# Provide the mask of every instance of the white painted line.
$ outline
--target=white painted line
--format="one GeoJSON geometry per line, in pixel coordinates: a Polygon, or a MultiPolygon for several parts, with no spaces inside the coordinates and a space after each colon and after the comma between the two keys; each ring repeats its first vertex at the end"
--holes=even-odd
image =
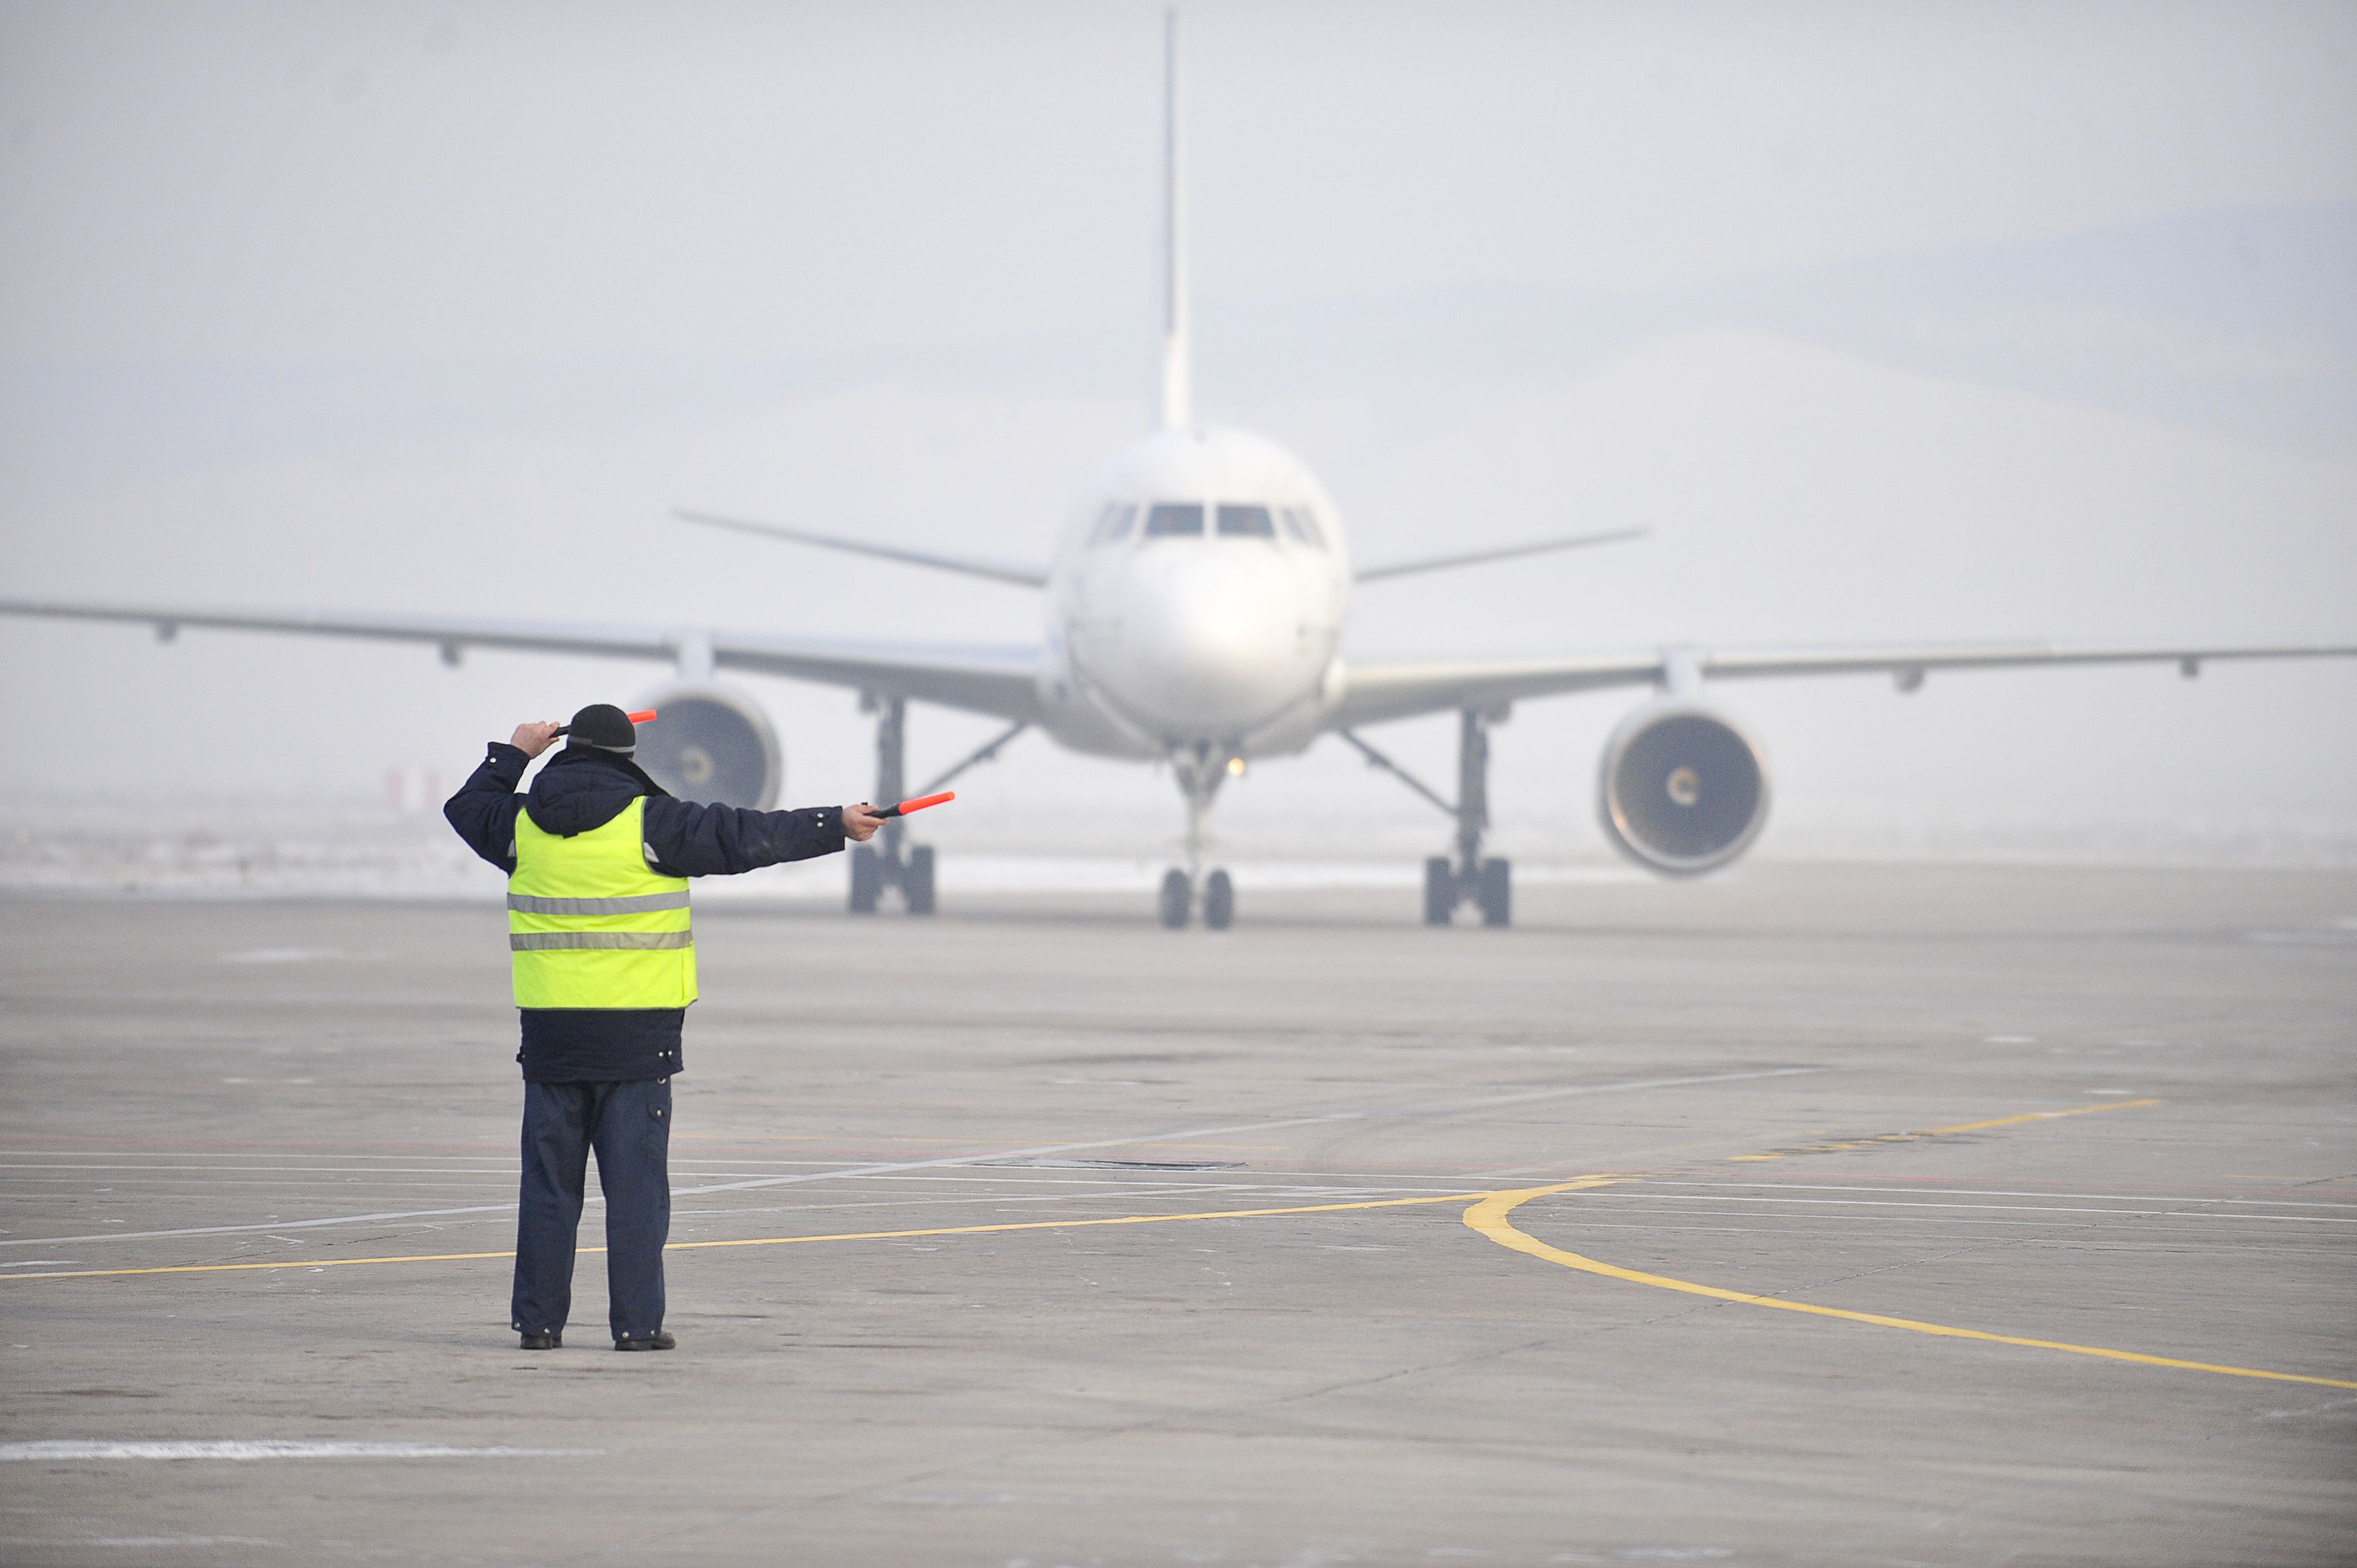
{"type": "MultiPolygon", "coordinates": [[[[674,1189],[673,1198],[728,1191],[746,1190],[827,1180],[852,1179],[1103,1147],[1353,1119],[1365,1113],[1350,1112],[1207,1129],[1142,1138],[1119,1138],[852,1167],[834,1167],[799,1175],[760,1178],[674,1189]]],[[[516,1205],[511,1202],[416,1211],[392,1211],[299,1220],[130,1232],[0,1240],[0,1248],[281,1230],[514,1211],[516,1205]]],[[[602,1205],[602,1195],[587,1197],[587,1206],[602,1205]]]]}
{"type": "Polygon", "coordinates": [[[1040,1157],[1082,1150],[1114,1147],[1361,1119],[1369,1113],[1351,1112],[1240,1124],[1229,1124],[1135,1138],[1103,1139],[1006,1151],[981,1153],[756,1178],[674,1190],[674,1197],[728,1191],[749,1190],[831,1180],[856,1178],[1040,1157]]]}
{"type": "MultiPolygon", "coordinates": [[[[844,1180],[1044,1156],[1082,1150],[1169,1143],[1292,1127],[1391,1118],[1401,1113],[1356,1110],[1251,1122],[1217,1125],[1155,1134],[1098,1139],[758,1178],[673,1189],[673,1198],[833,1180],[844,1180]]],[[[377,1212],[298,1220],[61,1237],[0,1240],[0,1247],[32,1247],[303,1229],[514,1211],[514,1202],[425,1210],[377,1212]]],[[[1574,1085],[1469,1101],[1464,1111],[1538,1100],[1723,1083],[1827,1071],[1823,1067],[1792,1067],[1653,1079],[1574,1085]]],[[[1405,1113],[1415,1117],[1458,1114],[1462,1112],[1437,1111],[1405,1113]]],[[[602,1204],[602,1197],[587,1198],[588,1204],[602,1204]]]]}
{"type": "MultiPolygon", "coordinates": [[[[723,1221],[767,1214],[818,1215],[910,1208],[930,1210],[991,1206],[1005,1208],[1028,1204],[1068,1204],[1114,1197],[1104,1192],[1052,1192],[1034,1195],[994,1193],[958,1197],[916,1197],[673,1210],[673,1220],[723,1221]]],[[[1403,1194],[1425,1195],[1433,1189],[1351,1187],[1224,1187],[1216,1189],[1156,1188],[1146,1195],[1156,1198],[1194,1200],[1220,1194],[1232,1200],[1243,1195],[1258,1200],[1299,1198],[1349,1201],[1390,1197],[1403,1194]]]]}
{"type": "MultiPolygon", "coordinates": [[[[11,1185],[72,1185],[102,1180],[111,1186],[188,1187],[307,1187],[323,1190],[364,1187],[458,1187],[513,1184],[517,1173],[512,1165],[503,1170],[381,1173],[337,1167],[321,1173],[336,1178],[325,1183],[288,1180],[255,1180],[252,1176],[304,1174],[290,1167],[227,1167],[59,1166],[0,1166],[0,1189],[11,1185]],[[451,1181],[372,1179],[379,1176],[439,1176],[475,1178],[451,1181]]],[[[1060,1163],[1035,1162],[1009,1168],[1055,1170],[1096,1169],[1114,1178],[1126,1172],[1141,1177],[1183,1174],[1205,1176],[1255,1174],[1247,1162],[1223,1162],[1216,1165],[1195,1162],[1114,1162],[1078,1160],[1060,1163]]],[[[840,1169],[839,1161],[763,1162],[769,1169],[753,1169],[741,1165],[671,1164],[673,1178],[751,1176],[772,1174],[778,1165],[821,1170],[840,1169]]],[[[990,1180],[998,1178],[977,1175],[955,1179],[990,1180]]],[[[906,1179],[942,1179],[912,1176],[906,1179]]]]}
{"type": "Polygon", "coordinates": [[[121,1549],[153,1550],[174,1548],[211,1548],[242,1546],[283,1548],[285,1543],[270,1539],[236,1536],[193,1535],[189,1536],[103,1536],[91,1538],[32,1541],[23,1544],[105,1547],[121,1549]]]}
{"type": "MultiPolygon", "coordinates": [[[[1467,1102],[1465,1109],[1481,1109],[1564,1097],[1621,1092],[1815,1074],[1833,1070],[1824,1067],[1806,1066],[1590,1085],[1577,1085],[1485,1098],[1467,1102]]],[[[1440,1111],[1422,1113],[1438,1116],[1459,1114],[1459,1111],[1440,1111]]]]}
{"type": "MultiPolygon", "coordinates": [[[[49,1162],[0,1165],[0,1171],[90,1171],[164,1174],[188,1172],[199,1174],[327,1174],[343,1176],[391,1175],[479,1175],[492,1176],[513,1174],[515,1167],[512,1159],[503,1165],[411,1167],[402,1166],[357,1165],[310,1166],[277,1165],[180,1165],[141,1164],[81,1165],[49,1162]]],[[[763,1162],[732,1162],[750,1165],[763,1162]]]]}
{"type": "MultiPolygon", "coordinates": [[[[110,1191],[115,1187],[134,1186],[173,1188],[289,1187],[307,1190],[367,1187],[382,1188],[479,1189],[487,1185],[511,1186],[515,1178],[511,1172],[505,1177],[463,1182],[351,1180],[323,1184],[302,1181],[275,1181],[257,1179],[211,1179],[195,1176],[178,1176],[153,1179],[120,1176],[104,1176],[105,1185],[94,1190],[110,1191]]],[[[19,1176],[0,1182],[0,1187],[38,1185],[87,1187],[96,1179],[91,1176],[19,1176]]]]}
{"type": "Polygon", "coordinates": [[[77,1440],[50,1440],[0,1444],[0,1462],[53,1462],[137,1460],[221,1460],[244,1461],[298,1458],[469,1458],[603,1455],[601,1449],[450,1445],[393,1442],[276,1440],[120,1442],[77,1440]]]}
{"type": "Polygon", "coordinates": [[[876,1185],[936,1186],[961,1190],[1004,1187],[1020,1190],[1040,1186],[1091,1187],[1123,1192],[1186,1191],[1329,1190],[1335,1183],[1387,1183],[1371,1190],[1441,1193],[1463,1190],[1472,1176],[1437,1181],[1421,1173],[1404,1176],[1396,1173],[1243,1170],[1202,1173],[1134,1173],[1126,1177],[1113,1172],[1101,1176],[1075,1176],[1060,1170],[1032,1168],[1018,1173],[960,1172],[952,1175],[915,1174],[870,1177],[876,1185]],[[1282,1181],[1280,1177],[1302,1177],[1302,1181],[1282,1181]]]}
{"type": "MultiPolygon", "coordinates": [[[[20,1240],[0,1240],[0,1247],[10,1247],[124,1240],[291,1230],[477,1214],[512,1212],[516,1206],[511,1202],[414,1211],[391,1211],[289,1221],[274,1220],[258,1223],[188,1228],[136,1232],[129,1231],[109,1232],[81,1236],[20,1240]]],[[[587,1202],[596,1204],[601,1199],[590,1197],[587,1202]]]]}
{"type": "Polygon", "coordinates": [[[1598,1084],[1581,1084],[1472,1101],[1455,1110],[1402,1112],[1350,1111],[1256,1122],[1204,1127],[1146,1137],[1108,1139],[990,1154],[974,1154],[802,1175],[776,1176],[674,1190],[674,1197],[720,1192],[1030,1158],[1085,1149],[1169,1143],[1283,1128],[1355,1121],[1436,1117],[1460,1114],[1466,1111],[1545,1099],[1720,1083],[1827,1071],[1823,1067],[1799,1067],[1598,1084]]]}
{"type": "MultiPolygon", "coordinates": [[[[986,1206],[1010,1210],[1015,1205],[1066,1204],[1113,1196],[1099,1192],[1057,1192],[1029,1197],[997,1193],[956,1197],[920,1197],[674,1210],[674,1226],[699,1225],[698,1234],[756,1217],[783,1215],[808,1218],[823,1215],[912,1208],[929,1211],[986,1206]]],[[[1425,1195],[1435,1189],[1356,1187],[1248,1187],[1198,1190],[1154,1188],[1148,1196],[1173,1200],[1193,1200],[1215,1194],[1232,1203],[1244,1194],[1253,1199],[1318,1199],[1340,1202],[1385,1198],[1405,1194],[1425,1195]]]]}
{"type": "MultiPolygon", "coordinates": [[[[0,1148],[0,1158],[183,1159],[297,1158],[362,1159],[401,1157],[415,1158],[435,1157],[429,1151],[404,1150],[398,1153],[338,1152],[334,1149],[314,1144],[292,1145],[285,1154],[274,1155],[271,1147],[258,1144],[244,1144],[220,1151],[181,1148],[95,1149],[0,1148]]],[[[446,1157],[493,1159],[511,1151],[505,1150],[447,1154],[446,1157]]]]}

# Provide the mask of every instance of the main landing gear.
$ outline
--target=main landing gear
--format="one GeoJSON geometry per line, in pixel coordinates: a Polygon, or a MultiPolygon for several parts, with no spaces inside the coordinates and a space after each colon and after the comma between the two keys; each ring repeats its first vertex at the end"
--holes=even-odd
{"type": "MultiPolygon", "coordinates": [[[[888,819],[873,842],[851,849],[848,908],[852,914],[874,914],[886,888],[898,888],[909,915],[930,915],[935,912],[935,852],[931,845],[908,844],[906,819],[888,819]]],[[[877,713],[877,783],[874,799],[879,806],[904,799],[906,699],[862,693],[861,711],[877,713]]],[[[994,759],[1001,748],[1028,726],[1019,721],[916,793],[931,794],[974,765],[994,759]]]]}
{"type": "Polygon", "coordinates": [[[1425,862],[1424,918],[1427,925],[1450,925],[1458,908],[1469,903],[1479,910],[1485,927],[1508,927],[1512,915],[1512,865],[1505,859],[1482,857],[1482,842],[1489,819],[1487,800],[1488,729],[1508,718],[1510,708],[1462,710],[1459,714],[1458,799],[1453,805],[1349,729],[1338,732],[1374,767],[1389,772],[1456,820],[1456,857],[1436,856],[1425,862]]]}
{"type": "MultiPolygon", "coordinates": [[[[848,907],[852,914],[874,914],[886,887],[899,888],[909,915],[930,915],[935,911],[934,852],[931,845],[907,845],[905,820],[888,819],[871,843],[852,847],[848,907]]],[[[877,728],[877,782],[874,799],[880,804],[903,800],[906,702],[899,696],[880,699],[863,693],[862,711],[880,712],[877,728]]]]}
{"type": "Polygon", "coordinates": [[[1225,869],[1213,869],[1206,875],[1202,870],[1208,815],[1212,800],[1230,769],[1225,755],[1215,755],[1209,742],[1196,742],[1189,747],[1173,750],[1171,763],[1188,803],[1187,867],[1167,871],[1157,899],[1159,922],[1169,929],[1183,929],[1199,909],[1205,927],[1221,931],[1232,924],[1235,902],[1232,880],[1225,869]]]}

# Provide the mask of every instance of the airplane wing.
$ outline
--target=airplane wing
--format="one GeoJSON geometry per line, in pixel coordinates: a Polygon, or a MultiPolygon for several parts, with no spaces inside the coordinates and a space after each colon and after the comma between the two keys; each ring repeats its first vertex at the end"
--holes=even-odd
{"type": "Polygon", "coordinates": [[[674,516],[691,522],[1000,581],[1022,586],[1041,587],[1049,582],[1049,572],[1033,564],[921,551],[784,524],[733,518],[686,509],[674,509],[674,516]]]}
{"type": "Polygon", "coordinates": [[[1355,580],[1362,583],[1506,560],[1564,550],[1580,548],[1641,538],[1651,533],[1648,528],[1637,527],[1564,536],[1537,542],[1391,564],[1358,570],[1354,575],[1355,580]]]}
{"type": "Polygon", "coordinates": [[[715,633],[713,642],[716,664],[903,697],[1024,723],[1037,723],[1040,716],[1037,682],[1042,650],[1032,645],[950,645],[856,640],[834,641],[759,633],[715,633]]]}
{"type": "Polygon", "coordinates": [[[167,641],[184,626],[436,644],[445,662],[456,664],[468,648],[493,648],[672,662],[708,648],[714,666],[793,677],[1025,721],[1036,719],[1039,650],[1022,645],[963,646],[802,638],[773,633],[669,628],[510,619],[230,609],[183,606],[131,606],[0,598],[0,614],[147,624],[167,641]]]}
{"type": "Polygon", "coordinates": [[[1716,680],[1867,673],[1891,674],[1902,691],[1912,691],[1933,671],[2173,662],[2189,678],[2212,660],[2357,656],[2357,644],[2202,645],[2073,647],[2036,644],[1925,644],[1832,648],[1665,649],[1641,653],[1609,653],[1554,658],[1351,662],[1345,696],[1328,727],[1339,729],[1446,710],[1491,707],[1526,698],[1613,687],[1681,683],[1688,677],[1716,680]]]}

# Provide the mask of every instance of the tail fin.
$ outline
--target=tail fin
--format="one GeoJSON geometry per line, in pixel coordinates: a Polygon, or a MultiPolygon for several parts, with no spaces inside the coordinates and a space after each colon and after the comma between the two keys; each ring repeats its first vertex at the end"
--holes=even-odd
{"type": "Polygon", "coordinates": [[[1186,282],[1177,11],[1166,11],[1165,225],[1164,235],[1165,328],[1161,392],[1161,424],[1166,429],[1187,429],[1192,427],[1191,362],[1186,282]]]}

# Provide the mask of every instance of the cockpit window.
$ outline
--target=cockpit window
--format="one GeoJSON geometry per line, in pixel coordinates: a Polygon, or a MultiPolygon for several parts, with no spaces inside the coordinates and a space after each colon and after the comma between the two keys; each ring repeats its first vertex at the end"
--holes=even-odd
{"type": "Polygon", "coordinates": [[[1285,508],[1280,512],[1287,532],[1297,540],[1314,548],[1324,549],[1325,542],[1313,513],[1308,509],[1285,508]]]}
{"type": "Polygon", "coordinates": [[[1144,532],[1148,536],[1201,535],[1204,532],[1204,507],[1199,503],[1161,503],[1153,506],[1148,513],[1144,532]]]}
{"type": "Polygon", "coordinates": [[[1224,536],[1275,538],[1275,532],[1269,509],[1263,505],[1222,504],[1217,507],[1217,532],[1224,536]]]}
{"type": "Polygon", "coordinates": [[[1091,536],[1091,544],[1100,544],[1114,542],[1126,536],[1135,519],[1138,509],[1134,505],[1107,504],[1101,515],[1091,536]]]}

